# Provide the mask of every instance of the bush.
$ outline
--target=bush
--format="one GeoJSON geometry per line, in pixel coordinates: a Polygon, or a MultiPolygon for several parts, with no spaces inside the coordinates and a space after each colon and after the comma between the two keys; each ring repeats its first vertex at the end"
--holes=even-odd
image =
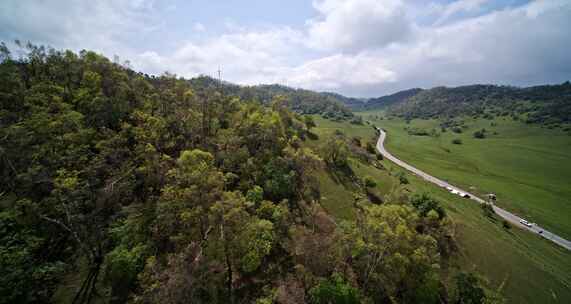
{"type": "Polygon", "coordinates": [[[366,148],[367,152],[371,154],[375,154],[376,153],[376,149],[373,143],[369,142],[366,143],[366,148]]]}
{"type": "Polygon", "coordinates": [[[484,129],[477,131],[473,133],[474,138],[481,139],[485,138],[486,137],[485,132],[486,134],[486,130],[484,129]]]}
{"type": "Polygon", "coordinates": [[[350,123],[352,124],[363,125],[363,120],[361,116],[356,116],[352,119],[351,119],[350,123]]]}
{"type": "Polygon", "coordinates": [[[372,178],[373,177],[368,176],[364,178],[365,185],[366,187],[371,188],[376,187],[377,185],[376,181],[372,178]]]}
{"type": "Polygon", "coordinates": [[[422,136],[428,136],[432,135],[427,131],[419,128],[408,128],[407,131],[409,135],[422,136]]]}
{"type": "Polygon", "coordinates": [[[481,206],[484,216],[485,216],[491,219],[495,219],[495,212],[491,204],[481,204],[481,206]]]}
{"type": "Polygon", "coordinates": [[[511,225],[507,220],[503,220],[502,223],[502,227],[507,230],[511,229],[511,225]]]}
{"type": "Polygon", "coordinates": [[[452,127],[452,131],[455,133],[458,133],[459,134],[463,132],[462,129],[463,128],[458,127],[454,127],[453,129],[452,127]]]}
{"type": "Polygon", "coordinates": [[[358,290],[354,288],[342,278],[340,274],[334,273],[330,279],[322,282],[310,290],[310,303],[318,304],[339,303],[345,303],[349,304],[354,303],[360,303],[358,290]]]}
{"type": "Polygon", "coordinates": [[[438,219],[442,219],[446,217],[446,213],[444,209],[437,200],[433,199],[433,198],[426,194],[416,195],[411,198],[411,203],[418,211],[421,217],[426,217],[432,211],[436,212],[438,219]]]}
{"type": "Polygon", "coordinates": [[[400,184],[409,184],[409,181],[408,180],[403,172],[399,172],[397,175],[397,176],[399,179],[400,184]]]}
{"type": "Polygon", "coordinates": [[[357,136],[353,136],[355,137],[352,137],[352,142],[355,146],[360,147],[362,146],[361,137],[357,136]]]}
{"type": "Polygon", "coordinates": [[[460,139],[453,139],[452,142],[452,144],[460,145],[462,144],[462,140],[460,139]]]}

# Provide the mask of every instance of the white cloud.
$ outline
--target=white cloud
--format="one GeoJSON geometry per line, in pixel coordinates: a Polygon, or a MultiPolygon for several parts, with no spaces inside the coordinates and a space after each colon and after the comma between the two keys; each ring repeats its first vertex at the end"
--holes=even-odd
{"type": "Polygon", "coordinates": [[[193,30],[197,32],[203,32],[207,29],[206,28],[202,23],[198,22],[195,22],[193,26],[193,30]]]}
{"type": "Polygon", "coordinates": [[[437,24],[441,24],[448,20],[451,17],[458,13],[463,12],[471,12],[479,10],[483,4],[489,2],[489,0],[459,0],[446,5],[434,4],[432,9],[439,12],[440,16],[435,23],[437,24]]]}
{"type": "Polygon", "coordinates": [[[407,39],[411,31],[411,24],[405,15],[405,7],[401,0],[388,0],[384,1],[370,0],[322,0],[313,2],[314,7],[318,10],[321,16],[308,22],[309,28],[309,45],[321,49],[328,49],[348,51],[357,51],[373,47],[382,47],[394,42],[398,42],[407,39]]]}
{"type": "Polygon", "coordinates": [[[124,52],[130,47],[124,45],[124,41],[131,41],[143,38],[161,26],[160,19],[155,15],[154,0],[112,0],[90,1],[32,1],[4,0],[0,5],[0,39],[9,40],[19,39],[36,43],[46,44],[61,48],[70,48],[75,50],[89,49],[107,53],[111,55],[124,52]]]}
{"type": "Polygon", "coordinates": [[[285,77],[279,75],[295,62],[296,54],[303,50],[303,34],[288,28],[276,28],[263,31],[249,31],[245,29],[239,29],[235,32],[212,38],[200,43],[188,41],[171,53],[160,55],[155,52],[143,52],[135,59],[135,64],[145,70],[150,70],[154,73],[159,73],[166,70],[188,77],[192,77],[200,74],[213,75],[220,66],[223,71],[223,78],[241,84],[255,84],[279,81],[285,77]]]}
{"type": "Polygon", "coordinates": [[[338,54],[307,62],[299,67],[288,70],[289,81],[292,85],[320,90],[333,90],[345,86],[364,86],[397,81],[396,76],[394,72],[388,69],[382,59],[364,54],[353,56],[338,54]]]}

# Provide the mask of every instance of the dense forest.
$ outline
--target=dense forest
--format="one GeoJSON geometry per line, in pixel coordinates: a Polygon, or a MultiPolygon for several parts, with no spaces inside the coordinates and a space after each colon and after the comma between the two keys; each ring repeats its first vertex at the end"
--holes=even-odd
{"type": "MultiPolygon", "coordinates": [[[[415,196],[407,203],[370,204],[364,195],[355,194],[355,207],[360,211],[356,221],[337,223],[319,207],[320,194],[314,171],[319,168],[346,173],[348,156],[354,151],[349,140],[339,135],[314,152],[304,144],[315,124],[310,116],[303,116],[287,108],[297,103],[292,96],[273,96],[270,102],[260,102],[260,97],[227,93],[209,79],[186,80],[169,74],[149,77],[88,50],[77,53],[27,45],[17,58],[2,44],[0,55],[0,163],[2,167],[0,192],[0,303],[395,303],[490,303],[500,301],[475,274],[462,272],[449,281],[439,269],[455,253],[454,227],[438,202],[426,196],[415,196]]],[[[366,157],[363,161],[377,162],[378,157],[366,157]]]]}
{"type": "Polygon", "coordinates": [[[571,124],[571,85],[568,81],[558,85],[547,85],[522,88],[506,86],[482,85],[463,86],[454,88],[440,87],[422,91],[399,103],[393,105],[388,113],[409,119],[416,118],[450,118],[462,115],[476,117],[491,118],[501,116],[510,116],[517,120],[545,125],[551,127],[560,127],[564,124],[571,124]]]}
{"type": "Polygon", "coordinates": [[[242,99],[256,101],[266,105],[270,104],[277,96],[285,97],[285,105],[291,110],[300,114],[319,114],[326,118],[337,120],[343,120],[352,119],[355,115],[343,104],[348,103],[355,99],[332,93],[323,93],[300,89],[296,89],[276,84],[268,85],[241,86],[230,83],[217,80],[207,76],[200,76],[189,80],[193,85],[203,87],[208,87],[219,90],[227,95],[238,97],[242,99]]]}

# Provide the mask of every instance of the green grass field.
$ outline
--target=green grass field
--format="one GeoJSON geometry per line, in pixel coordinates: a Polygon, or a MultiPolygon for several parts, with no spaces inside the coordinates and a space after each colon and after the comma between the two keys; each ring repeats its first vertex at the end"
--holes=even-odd
{"type": "MultiPolygon", "coordinates": [[[[360,177],[370,176],[377,180],[378,191],[383,194],[385,201],[396,202],[401,201],[403,193],[428,193],[443,203],[456,228],[456,237],[459,247],[459,251],[454,263],[461,269],[479,272],[489,279],[491,287],[497,289],[512,303],[571,303],[571,253],[548,242],[530,233],[514,228],[507,230],[501,227],[501,221],[492,222],[482,215],[480,207],[472,201],[459,198],[435,186],[408,174],[410,185],[400,186],[395,174],[403,171],[386,160],[382,163],[388,170],[381,170],[357,161],[351,161],[352,170],[360,177]]],[[[349,219],[353,218],[351,187],[337,183],[324,171],[319,174],[321,186],[322,204],[325,209],[338,219],[349,219]]],[[[345,123],[333,122],[316,117],[317,127],[313,131],[320,136],[318,140],[308,141],[308,145],[315,148],[337,129],[341,130],[348,136],[359,136],[365,140],[374,137],[375,133],[369,125],[358,126],[345,123]]]]}
{"type": "Polygon", "coordinates": [[[440,132],[439,121],[433,120],[413,120],[407,125],[402,119],[372,121],[373,123],[386,129],[388,133],[386,146],[389,151],[401,159],[433,175],[478,194],[496,193],[499,205],[566,238],[571,240],[571,137],[558,130],[551,130],[506,119],[494,119],[495,127],[490,120],[464,119],[468,127],[461,135],[449,131],[441,134],[437,137],[409,135],[403,128],[407,126],[430,130],[434,128],[440,132]],[[475,139],[472,133],[483,128],[487,130],[486,139],[475,139]],[[452,144],[452,139],[461,139],[462,145],[452,144]]]}

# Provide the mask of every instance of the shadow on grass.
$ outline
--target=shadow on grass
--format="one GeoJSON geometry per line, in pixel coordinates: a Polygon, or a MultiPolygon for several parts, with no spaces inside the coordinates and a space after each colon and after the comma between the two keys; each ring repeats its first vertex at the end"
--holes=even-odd
{"type": "Polygon", "coordinates": [[[326,171],[327,173],[335,183],[340,184],[346,189],[350,189],[354,188],[357,181],[357,177],[352,169],[349,165],[345,165],[341,167],[339,167],[332,165],[326,165],[326,171]]]}

